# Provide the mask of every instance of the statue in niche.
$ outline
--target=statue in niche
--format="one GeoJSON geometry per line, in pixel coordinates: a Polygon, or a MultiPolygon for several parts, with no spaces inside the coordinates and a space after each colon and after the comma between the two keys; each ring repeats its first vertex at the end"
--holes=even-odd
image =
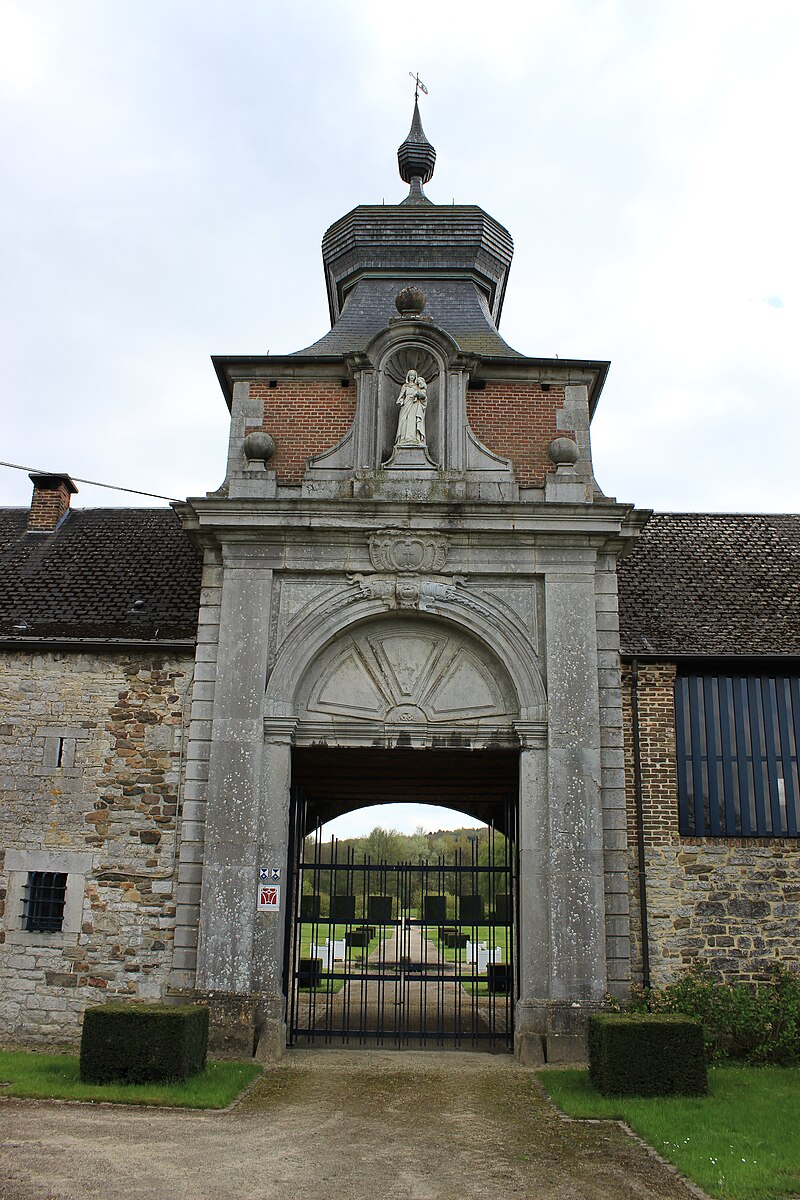
{"type": "Polygon", "coordinates": [[[404,447],[426,447],[425,416],[427,404],[427,385],[425,379],[412,369],[407,372],[405,381],[396,402],[401,408],[399,415],[395,448],[404,447]]]}

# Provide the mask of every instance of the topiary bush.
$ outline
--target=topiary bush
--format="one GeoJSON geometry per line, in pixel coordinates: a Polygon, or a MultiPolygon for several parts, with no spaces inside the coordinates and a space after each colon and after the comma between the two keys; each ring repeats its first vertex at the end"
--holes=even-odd
{"type": "Polygon", "coordinates": [[[684,1095],[705,1095],[708,1089],[702,1029],[698,1022],[677,1015],[644,1013],[640,1014],[595,1014],[589,1020],[589,1051],[590,1079],[595,1088],[604,1095],[649,1096],[684,1095]]]}
{"type": "Polygon", "coordinates": [[[709,1062],[733,1059],[752,1065],[800,1065],[800,975],[777,964],[773,971],[771,981],[756,985],[727,983],[716,980],[706,965],[697,963],[674,983],[662,989],[640,990],[634,995],[629,1011],[660,1013],[677,1013],[699,1020],[703,1027],[706,1057],[709,1062]]]}
{"type": "Polygon", "coordinates": [[[113,1003],[85,1009],[80,1052],[80,1078],[82,1082],[103,1083],[113,1082],[140,1083],[185,1079],[205,1069],[210,1012],[206,1006],[174,1006],[113,1003]]]}

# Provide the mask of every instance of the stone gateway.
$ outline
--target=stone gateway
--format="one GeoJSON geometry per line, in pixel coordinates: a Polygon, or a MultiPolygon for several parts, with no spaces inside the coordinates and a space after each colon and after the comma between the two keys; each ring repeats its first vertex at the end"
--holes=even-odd
{"type": "MultiPolygon", "coordinates": [[[[409,194],[399,205],[359,206],[331,226],[322,242],[332,329],[295,354],[213,359],[231,415],[227,470],[220,489],[161,510],[71,510],[69,476],[37,475],[31,513],[5,512],[0,604],[6,690],[0,720],[3,768],[2,1017],[11,1037],[56,1042],[75,1038],[83,1008],[101,995],[209,1001],[217,1044],[278,1057],[286,1045],[298,940],[303,839],[330,817],[365,804],[399,799],[446,804],[483,819],[512,846],[504,883],[492,884],[488,939],[464,950],[482,970],[513,962],[507,1014],[513,1049],[525,1062],[581,1058],[588,1014],[641,980],[666,981],[699,950],[725,974],[761,978],[777,958],[797,963],[797,866],[800,596],[770,593],[768,546],[781,541],[783,562],[800,560],[800,522],[792,518],[659,518],[603,494],[593,475],[589,428],[608,370],[607,362],[525,356],[497,332],[513,250],[509,232],[476,205],[435,205],[422,193],[435,161],[415,107],[412,130],[399,155],[409,194]],[[757,646],[734,648],[748,586],[767,598],[757,646]],[[726,538],[747,547],[735,582],[722,594],[726,538]]],[[[313,961],[333,961],[346,938],[332,927],[329,941],[312,940],[313,961]]],[[[388,972],[404,964],[399,942],[383,962],[388,972]]],[[[349,941],[366,948],[375,934],[367,923],[349,941]]],[[[429,908],[447,933],[432,881],[429,908]]]]}

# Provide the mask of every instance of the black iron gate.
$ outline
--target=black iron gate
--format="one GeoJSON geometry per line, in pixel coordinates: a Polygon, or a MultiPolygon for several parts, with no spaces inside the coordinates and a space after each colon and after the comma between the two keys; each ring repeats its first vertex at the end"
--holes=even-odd
{"type": "Polygon", "coordinates": [[[502,832],[492,824],[470,834],[468,842],[445,858],[395,863],[373,860],[334,840],[323,841],[319,833],[299,839],[287,955],[290,1045],[350,1044],[420,1048],[425,1046],[511,1049],[513,1044],[513,1008],[515,992],[516,867],[513,805],[503,811],[502,832]]]}

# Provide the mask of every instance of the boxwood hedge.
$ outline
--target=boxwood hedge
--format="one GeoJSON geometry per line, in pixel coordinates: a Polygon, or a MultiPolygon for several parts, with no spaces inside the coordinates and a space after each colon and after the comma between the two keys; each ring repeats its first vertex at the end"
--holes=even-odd
{"type": "Polygon", "coordinates": [[[591,1082],[604,1095],[658,1096],[663,1095],[702,1095],[708,1091],[702,1027],[699,1022],[676,1015],[650,1014],[596,1014],[589,1019],[589,1057],[591,1082]]]}
{"type": "Polygon", "coordinates": [[[83,1082],[106,1083],[112,1081],[138,1083],[185,1079],[204,1070],[208,1040],[209,1014],[206,1006],[176,1006],[112,1003],[85,1010],[80,1052],[80,1077],[83,1082]]]}

